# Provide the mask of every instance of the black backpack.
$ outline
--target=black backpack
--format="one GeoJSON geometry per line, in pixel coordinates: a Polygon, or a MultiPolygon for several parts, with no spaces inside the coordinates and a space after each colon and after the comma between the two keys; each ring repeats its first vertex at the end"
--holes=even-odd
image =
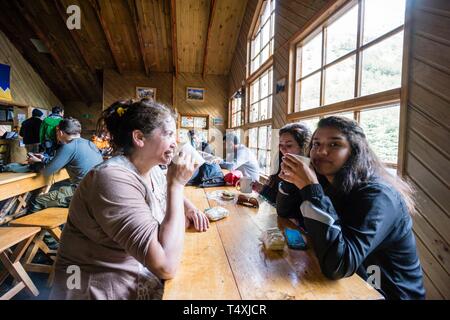
{"type": "Polygon", "coordinates": [[[225,185],[224,176],[219,165],[217,164],[209,163],[205,162],[204,164],[200,166],[196,175],[191,178],[187,185],[192,185],[197,186],[202,188],[211,187],[221,186],[225,185]]]}

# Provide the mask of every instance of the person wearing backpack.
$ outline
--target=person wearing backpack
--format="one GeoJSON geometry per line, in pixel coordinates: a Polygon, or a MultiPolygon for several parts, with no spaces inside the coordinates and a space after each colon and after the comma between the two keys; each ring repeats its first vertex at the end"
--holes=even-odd
{"type": "Polygon", "coordinates": [[[56,150],[57,145],[56,134],[56,128],[63,119],[64,113],[63,107],[58,106],[52,107],[52,113],[47,117],[43,121],[40,127],[40,135],[39,133],[40,142],[44,150],[44,154],[43,163],[45,164],[49,162],[54,155],[56,150]]]}

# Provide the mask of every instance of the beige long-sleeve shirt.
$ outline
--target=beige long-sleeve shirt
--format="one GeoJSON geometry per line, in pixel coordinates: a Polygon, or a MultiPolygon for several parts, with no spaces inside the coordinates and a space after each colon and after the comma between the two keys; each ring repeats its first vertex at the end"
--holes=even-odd
{"type": "Polygon", "coordinates": [[[141,177],[131,162],[122,155],[111,159],[93,169],[81,182],[71,202],[68,221],[64,228],[57,258],[55,282],[51,294],[51,299],[157,299],[162,297],[163,283],[145,267],[145,260],[150,240],[158,234],[158,227],[165,216],[167,188],[166,178],[158,166],[151,169],[148,177],[141,177]],[[80,288],[72,289],[76,284],[75,271],[78,266],[80,271],[80,288]]]}

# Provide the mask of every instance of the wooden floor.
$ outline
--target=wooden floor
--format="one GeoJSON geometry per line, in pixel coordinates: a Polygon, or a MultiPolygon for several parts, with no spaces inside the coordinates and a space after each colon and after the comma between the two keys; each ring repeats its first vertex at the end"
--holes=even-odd
{"type": "MultiPolygon", "coordinates": [[[[278,252],[265,250],[259,238],[263,230],[274,226],[296,228],[289,220],[277,217],[275,209],[265,201],[257,210],[233,204],[222,205],[230,211],[230,215],[225,219],[212,223],[210,229],[204,233],[190,231],[186,233],[183,256],[181,266],[174,279],[166,282],[164,299],[319,299],[382,299],[381,295],[367,284],[357,275],[336,281],[329,280],[322,275],[317,259],[310,244],[305,252],[288,249],[278,252]]],[[[216,206],[216,201],[207,199],[206,193],[227,188],[233,190],[231,187],[223,187],[203,189],[192,187],[186,187],[185,195],[200,209],[216,206]]]]}

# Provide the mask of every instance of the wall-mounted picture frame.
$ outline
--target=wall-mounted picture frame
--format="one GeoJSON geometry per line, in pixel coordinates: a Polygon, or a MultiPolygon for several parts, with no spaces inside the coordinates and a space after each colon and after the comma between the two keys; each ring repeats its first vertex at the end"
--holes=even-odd
{"type": "Polygon", "coordinates": [[[156,97],[156,88],[146,87],[136,87],[136,98],[139,99],[147,98],[152,100],[155,101],[156,97]]]}
{"type": "Polygon", "coordinates": [[[203,102],[205,99],[205,88],[189,87],[187,87],[186,90],[186,100],[189,101],[196,101],[203,102]]]}

